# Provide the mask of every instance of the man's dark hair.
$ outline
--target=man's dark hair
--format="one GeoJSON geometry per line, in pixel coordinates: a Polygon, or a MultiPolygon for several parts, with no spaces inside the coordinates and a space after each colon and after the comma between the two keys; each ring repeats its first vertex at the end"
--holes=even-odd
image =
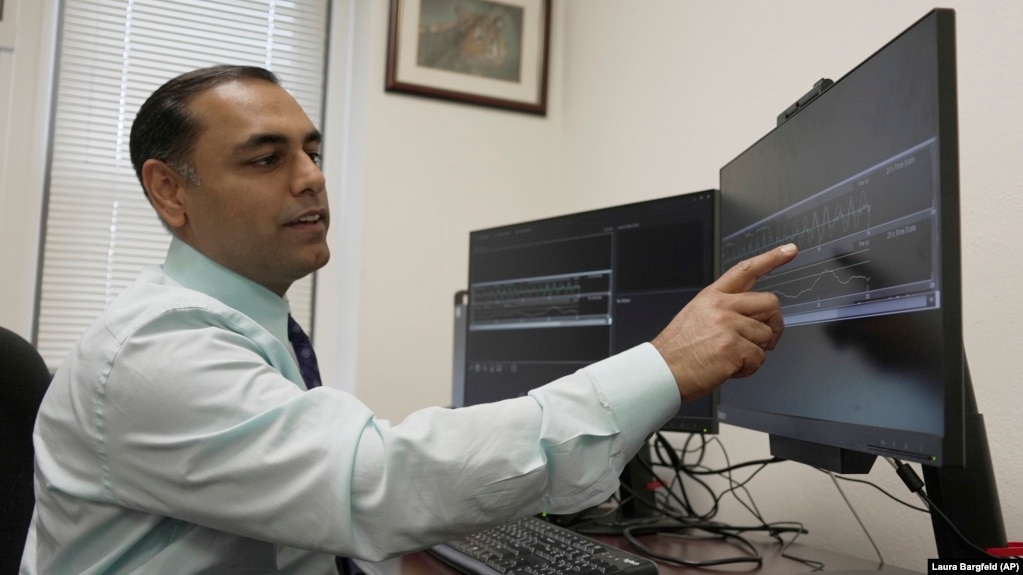
{"type": "Polygon", "coordinates": [[[193,185],[199,185],[198,176],[192,161],[192,149],[202,130],[202,126],[189,111],[188,104],[193,97],[218,86],[232,81],[254,79],[281,85],[275,74],[263,68],[253,66],[219,65],[187,72],[168,81],[155,91],[140,108],[133,123],[130,135],[130,156],[134,170],[148,197],[148,192],[142,179],[142,166],[149,159],[161,160],[177,171],[193,185]]]}

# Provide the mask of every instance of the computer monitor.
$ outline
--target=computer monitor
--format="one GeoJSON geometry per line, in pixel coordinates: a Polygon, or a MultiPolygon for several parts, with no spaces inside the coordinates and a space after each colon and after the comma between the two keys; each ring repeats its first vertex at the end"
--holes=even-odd
{"type": "MultiPolygon", "coordinates": [[[[653,339],[697,292],[715,279],[717,191],[707,190],[470,232],[468,289],[455,300],[465,307],[464,334],[456,333],[456,341],[464,339],[463,372],[456,374],[455,406],[478,404],[525,395],[528,391],[612,355],[653,339]]],[[[717,432],[716,393],[683,404],[678,413],[662,427],[666,431],[712,434],[717,432]]],[[[631,466],[621,479],[633,491],[644,492],[652,475],[639,466],[631,466]]],[[[643,514],[639,506],[626,509],[627,514],[643,514]]]]}
{"type": "MultiPolygon", "coordinates": [[[[525,395],[527,391],[654,338],[698,291],[713,281],[715,270],[717,192],[702,191],[470,232],[469,279],[461,405],[471,405],[525,395]]],[[[665,430],[716,434],[717,428],[714,394],[685,404],[674,418],[664,426],[665,430]]]]}
{"type": "MultiPolygon", "coordinates": [[[[983,425],[977,410],[966,363],[962,334],[955,30],[954,11],[935,9],[787,119],[720,170],[721,269],[783,243],[794,242],[801,248],[797,259],[759,280],[756,289],[776,293],[785,315],[785,334],[762,368],[752,377],[727,382],[720,391],[719,417],[722,422],[768,432],[773,454],[839,472],[868,472],[877,456],[923,464],[928,490],[968,537],[981,546],[1004,546],[1005,538],[983,425]]],[[[974,554],[933,515],[939,554],[960,557],[974,554]]]]}

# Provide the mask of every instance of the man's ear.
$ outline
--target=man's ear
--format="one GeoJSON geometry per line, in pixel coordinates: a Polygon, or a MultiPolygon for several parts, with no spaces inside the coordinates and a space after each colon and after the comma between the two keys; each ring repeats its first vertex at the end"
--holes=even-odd
{"type": "Polygon", "coordinates": [[[149,159],[142,165],[142,178],[143,184],[153,206],[163,221],[172,229],[178,229],[186,225],[187,219],[183,196],[186,186],[184,179],[179,173],[164,162],[156,159],[149,159]]]}

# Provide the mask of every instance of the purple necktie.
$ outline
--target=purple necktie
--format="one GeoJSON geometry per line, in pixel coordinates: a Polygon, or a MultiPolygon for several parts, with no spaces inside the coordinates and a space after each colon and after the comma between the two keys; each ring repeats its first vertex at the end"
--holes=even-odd
{"type": "Polygon", "coordinates": [[[295,352],[301,375],[308,390],[322,385],[316,357],[309,338],[292,316],[288,315],[288,336],[295,352]]]}
{"type": "MultiPolygon", "coordinates": [[[[322,385],[316,356],[308,336],[289,313],[288,320],[288,338],[294,349],[302,377],[308,390],[322,385]]],[[[350,558],[337,556],[335,561],[338,572],[342,575],[356,575],[362,573],[350,558]]]]}

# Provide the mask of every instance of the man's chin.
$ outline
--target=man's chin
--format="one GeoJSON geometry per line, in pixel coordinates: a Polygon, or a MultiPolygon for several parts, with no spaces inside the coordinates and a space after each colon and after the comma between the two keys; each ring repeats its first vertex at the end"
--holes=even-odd
{"type": "Polygon", "coordinates": [[[321,268],[329,262],[331,253],[329,247],[326,245],[323,246],[322,261],[319,263],[321,268]]]}
{"type": "Polygon", "coordinates": [[[307,274],[313,273],[326,265],[330,259],[330,251],[328,246],[324,245],[321,249],[314,253],[310,259],[309,270],[307,274]]]}

